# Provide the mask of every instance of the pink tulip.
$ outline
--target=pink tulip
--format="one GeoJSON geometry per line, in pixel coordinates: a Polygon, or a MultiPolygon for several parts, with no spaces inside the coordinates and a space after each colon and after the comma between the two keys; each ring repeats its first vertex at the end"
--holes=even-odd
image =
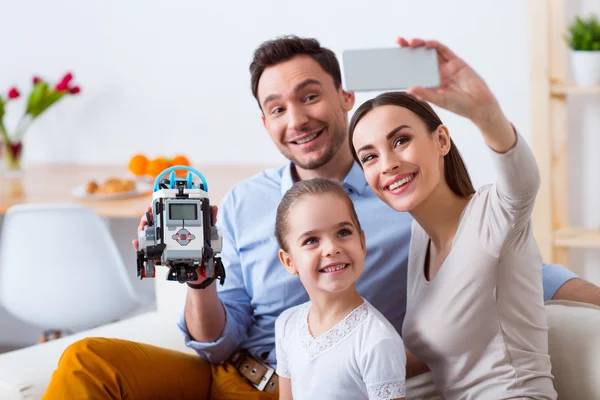
{"type": "Polygon", "coordinates": [[[41,81],[43,80],[40,77],[36,76],[34,76],[33,79],[33,83],[34,85],[40,82],[41,81]]]}
{"type": "Polygon", "coordinates": [[[80,93],[81,90],[79,86],[76,86],[69,88],[69,93],[72,94],[76,94],[80,93]]]}
{"type": "Polygon", "coordinates": [[[68,73],[64,75],[61,82],[63,82],[67,84],[73,79],[73,77],[72,73],[68,73]]]}
{"type": "Polygon", "coordinates": [[[69,90],[67,82],[61,81],[55,87],[56,90],[59,91],[65,91],[69,90]]]}
{"type": "Polygon", "coordinates": [[[10,89],[8,93],[8,99],[15,99],[19,97],[20,95],[20,94],[16,87],[14,87],[10,89]]]}

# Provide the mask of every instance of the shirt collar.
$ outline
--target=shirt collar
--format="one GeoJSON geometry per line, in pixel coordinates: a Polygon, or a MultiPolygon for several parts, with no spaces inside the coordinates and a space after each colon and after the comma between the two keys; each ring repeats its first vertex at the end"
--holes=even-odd
{"type": "MultiPolygon", "coordinates": [[[[349,188],[357,193],[357,194],[362,195],[365,189],[368,185],[363,172],[357,162],[353,162],[351,169],[342,182],[342,186],[347,189],[349,188]]],[[[281,182],[281,192],[282,196],[293,186],[292,167],[294,163],[288,163],[283,170],[281,182]]]]}
{"type": "Polygon", "coordinates": [[[281,192],[282,196],[292,187],[294,182],[293,180],[292,173],[292,169],[293,163],[288,163],[283,170],[282,174],[281,185],[281,192]]]}

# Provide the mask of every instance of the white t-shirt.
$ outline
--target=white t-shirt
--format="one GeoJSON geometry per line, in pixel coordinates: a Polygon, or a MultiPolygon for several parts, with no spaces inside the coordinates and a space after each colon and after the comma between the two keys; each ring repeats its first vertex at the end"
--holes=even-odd
{"type": "Polygon", "coordinates": [[[310,333],[307,321],[311,301],[285,310],[277,319],[275,325],[277,364],[277,374],[281,377],[290,378],[294,400],[313,399],[373,399],[378,400],[403,398],[405,394],[406,356],[404,345],[400,336],[394,328],[379,311],[365,301],[330,330],[315,338],[310,333]]]}

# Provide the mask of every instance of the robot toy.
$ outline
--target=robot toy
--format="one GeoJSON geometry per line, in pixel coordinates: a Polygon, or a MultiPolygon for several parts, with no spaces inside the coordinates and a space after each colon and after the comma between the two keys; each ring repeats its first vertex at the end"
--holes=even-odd
{"type": "Polygon", "coordinates": [[[137,276],[141,279],[155,277],[155,265],[168,266],[167,280],[177,281],[181,283],[197,281],[200,276],[208,278],[206,284],[219,279],[221,286],[224,282],[225,271],[219,255],[222,247],[222,238],[213,222],[208,194],[208,186],[204,176],[194,169],[186,166],[173,166],[161,172],[155,180],[152,201],[152,213],[146,212],[147,226],[138,233],[139,247],[137,253],[137,276]],[[187,179],[176,177],[175,170],[188,170],[187,179]],[[201,183],[193,184],[193,174],[200,178],[201,183]],[[170,173],[168,180],[161,178],[170,173]]]}

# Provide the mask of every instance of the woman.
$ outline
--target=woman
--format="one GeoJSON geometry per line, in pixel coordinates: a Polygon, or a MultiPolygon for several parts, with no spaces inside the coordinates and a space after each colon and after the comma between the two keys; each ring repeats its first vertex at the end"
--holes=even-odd
{"type": "Polygon", "coordinates": [[[535,159],[523,138],[514,130],[483,80],[463,61],[440,43],[398,39],[401,46],[426,46],[437,50],[442,84],[437,89],[411,88],[408,93],[386,93],[364,103],[355,113],[350,124],[349,139],[355,159],[362,167],[370,187],[385,202],[397,211],[409,211],[414,218],[409,260],[407,312],[403,327],[403,337],[407,350],[430,367],[438,392],[446,399],[556,399],[548,353],[547,330],[542,294],[541,259],[533,234],[530,218],[540,181],[535,159]],[[470,119],[480,130],[497,167],[498,181],[475,191],[460,155],[450,137],[448,130],[425,100],[470,119]]]}

